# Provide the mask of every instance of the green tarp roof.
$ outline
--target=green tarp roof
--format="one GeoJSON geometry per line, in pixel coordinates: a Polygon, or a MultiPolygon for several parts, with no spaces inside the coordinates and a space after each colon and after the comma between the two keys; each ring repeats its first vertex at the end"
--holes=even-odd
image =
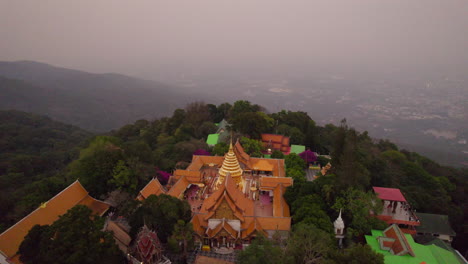
{"type": "Polygon", "coordinates": [[[216,145],[218,143],[219,135],[220,134],[209,134],[207,139],[206,142],[209,145],[216,145]]]}
{"type": "Polygon", "coordinates": [[[305,146],[301,145],[291,145],[291,148],[290,153],[300,154],[301,153],[305,151],[305,146]]]}
{"type": "Polygon", "coordinates": [[[377,238],[383,235],[382,231],[376,230],[372,230],[372,236],[366,235],[365,237],[367,244],[376,252],[384,255],[384,260],[386,264],[398,264],[402,263],[409,264],[419,264],[423,262],[427,264],[441,264],[460,263],[458,258],[451,252],[447,250],[441,248],[435,245],[430,245],[428,246],[419,244],[414,241],[412,236],[408,234],[404,234],[416,257],[413,257],[408,254],[403,256],[399,256],[393,255],[388,251],[380,249],[380,247],[377,238]]]}

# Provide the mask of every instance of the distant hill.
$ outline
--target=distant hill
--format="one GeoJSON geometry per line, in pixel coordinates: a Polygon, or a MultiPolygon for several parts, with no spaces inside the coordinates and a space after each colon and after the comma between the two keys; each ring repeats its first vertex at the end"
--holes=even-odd
{"type": "Polygon", "coordinates": [[[198,99],[195,94],[177,93],[176,88],[159,82],[143,80],[117,74],[96,74],[80,71],[56,67],[46,64],[29,61],[20,61],[16,62],[0,62],[0,110],[13,109],[47,115],[57,120],[75,125],[91,131],[101,132],[113,129],[142,118],[149,119],[170,115],[175,108],[184,106],[188,102],[198,99]]]}

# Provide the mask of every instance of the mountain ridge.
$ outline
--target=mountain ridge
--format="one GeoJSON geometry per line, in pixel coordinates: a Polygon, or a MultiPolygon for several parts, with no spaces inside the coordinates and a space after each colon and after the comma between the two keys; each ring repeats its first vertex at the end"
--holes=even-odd
{"type": "Polygon", "coordinates": [[[149,119],[169,115],[174,110],[199,97],[197,94],[188,92],[179,92],[177,87],[154,81],[144,80],[116,73],[110,73],[98,74],[58,67],[43,63],[31,61],[19,61],[15,62],[0,62],[0,90],[2,94],[0,98],[0,109],[4,110],[13,109],[47,115],[60,121],[66,122],[94,132],[102,132],[118,128],[126,124],[142,118],[149,119]]]}

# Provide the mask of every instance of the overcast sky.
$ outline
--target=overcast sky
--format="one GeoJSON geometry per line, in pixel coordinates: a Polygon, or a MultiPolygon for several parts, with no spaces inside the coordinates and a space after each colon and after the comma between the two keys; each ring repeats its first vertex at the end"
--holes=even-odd
{"type": "Polygon", "coordinates": [[[163,68],[201,68],[207,70],[234,67],[261,67],[265,65],[275,65],[279,67],[294,67],[324,65],[342,67],[424,67],[431,64],[440,67],[466,67],[468,60],[468,0],[296,0],[189,0],[185,1],[169,0],[123,0],[51,0],[0,0],[0,60],[32,60],[49,63],[60,66],[96,72],[116,72],[146,77],[163,68]]]}

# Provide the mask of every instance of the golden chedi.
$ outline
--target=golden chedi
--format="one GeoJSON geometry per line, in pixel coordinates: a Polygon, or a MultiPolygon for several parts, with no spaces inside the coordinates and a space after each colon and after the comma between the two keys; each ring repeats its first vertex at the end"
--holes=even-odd
{"type": "Polygon", "coordinates": [[[243,171],[240,166],[237,158],[233,150],[232,142],[231,141],[228,153],[225,154],[224,160],[222,166],[219,170],[219,176],[217,181],[216,186],[218,186],[224,182],[226,176],[229,174],[237,185],[239,189],[243,189],[242,177],[243,171]]]}

